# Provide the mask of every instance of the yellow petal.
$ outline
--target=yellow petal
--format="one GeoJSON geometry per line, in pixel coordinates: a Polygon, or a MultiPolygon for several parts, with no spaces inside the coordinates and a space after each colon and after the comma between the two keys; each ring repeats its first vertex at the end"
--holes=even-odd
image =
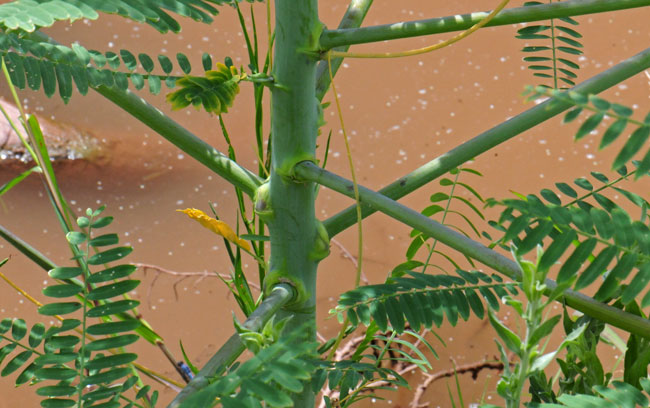
{"type": "Polygon", "coordinates": [[[176,210],[184,213],[201,224],[204,227],[219,235],[221,235],[229,241],[237,245],[246,251],[251,252],[251,247],[248,242],[238,237],[228,224],[210,217],[200,210],[192,208],[188,208],[184,210],[176,210]]]}

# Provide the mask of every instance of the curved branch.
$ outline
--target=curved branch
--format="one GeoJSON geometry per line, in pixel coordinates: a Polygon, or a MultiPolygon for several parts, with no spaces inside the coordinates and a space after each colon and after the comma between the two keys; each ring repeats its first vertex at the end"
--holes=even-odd
{"type": "MultiPolygon", "coordinates": [[[[488,12],[472,13],[422,20],[351,29],[324,30],[319,39],[321,50],[328,50],[335,47],[413,37],[464,30],[477,23],[486,16],[488,12]]],[[[504,10],[487,24],[486,27],[544,20],[555,18],[598,13],[639,7],[650,6],[650,0],[612,0],[608,1],[596,0],[568,0],[570,1],[559,2],[541,5],[515,8],[504,10]]]]}

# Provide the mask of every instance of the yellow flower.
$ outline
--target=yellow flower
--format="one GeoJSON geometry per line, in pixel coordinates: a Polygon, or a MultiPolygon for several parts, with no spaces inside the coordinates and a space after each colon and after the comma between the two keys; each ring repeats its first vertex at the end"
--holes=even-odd
{"type": "Polygon", "coordinates": [[[191,218],[197,221],[204,227],[221,236],[245,250],[251,253],[251,247],[248,242],[238,237],[228,224],[210,217],[200,210],[192,208],[188,208],[184,210],[176,210],[186,214],[191,218]]]}

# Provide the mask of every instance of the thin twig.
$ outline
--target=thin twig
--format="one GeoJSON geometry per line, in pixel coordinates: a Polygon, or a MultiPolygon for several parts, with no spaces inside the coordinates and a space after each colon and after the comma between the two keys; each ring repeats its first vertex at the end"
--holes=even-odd
{"type": "Polygon", "coordinates": [[[487,369],[501,371],[503,370],[504,366],[502,362],[496,359],[488,360],[486,356],[482,361],[475,362],[430,374],[423,373],[424,381],[418,385],[415,390],[413,398],[410,404],[410,408],[421,408],[430,406],[428,402],[422,403],[420,401],[428,387],[434,382],[442,378],[455,376],[457,374],[471,373],[472,379],[476,380],[480,371],[487,369]]]}
{"type": "MultiPolygon", "coordinates": [[[[487,369],[500,371],[503,370],[503,363],[496,358],[489,359],[486,357],[482,360],[429,374],[422,373],[424,379],[415,389],[414,395],[409,407],[412,408],[418,408],[427,407],[429,403],[421,403],[420,401],[428,387],[436,381],[442,378],[451,377],[457,374],[462,374],[471,373],[473,379],[476,379],[480,371],[487,369]]],[[[355,352],[359,345],[365,338],[365,333],[354,337],[345,342],[336,352],[333,361],[341,361],[350,358],[355,352]]],[[[392,360],[393,368],[398,375],[402,376],[416,369],[418,365],[412,364],[407,364],[403,361],[396,361],[392,360]]],[[[374,390],[384,388],[391,385],[390,381],[384,380],[379,380],[374,382],[366,384],[361,392],[371,392],[374,390]]],[[[332,406],[337,406],[334,401],[338,401],[338,393],[326,387],[321,391],[321,395],[329,397],[332,402],[332,406]]],[[[326,408],[324,398],[320,398],[319,408],[326,408]]]]}
{"type": "MultiPolygon", "coordinates": [[[[346,259],[350,260],[356,269],[358,266],[357,257],[351,254],[349,250],[341,243],[337,240],[331,237],[330,242],[338,247],[342,252],[341,256],[346,259]]],[[[362,282],[366,285],[370,284],[369,280],[363,271],[361,273],[361,278],[362,282]]]]}
{"type": "MultiPolygon", "coordinates": [[[[153,279],[147,291],[147,298],[150,305],[150,295],[156,281],[161,274],[171,275],[179,278],[173,285],[175,300],[179,300],[177,285],[189,277],[195,277],[197,278],[194,283],[195,285],[202,281],[203,279],[211,277],[220,278],[227,281],[232,279],[231,275],[220,273],[207,271],[199,272],[180,272],[167,269],[156,265],[141,263],[133,263],[137,268],[142,269],[145,274],[149,271],[153,271],[157,274],[153,279]]],[[[261,291],[260,287],[254,283],[248,282],[249,286],[259,291],[261,291]]]]}

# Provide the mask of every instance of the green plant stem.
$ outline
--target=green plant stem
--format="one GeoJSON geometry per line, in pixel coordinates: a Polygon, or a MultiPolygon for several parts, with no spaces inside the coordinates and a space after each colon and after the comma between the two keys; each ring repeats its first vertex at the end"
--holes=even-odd
{"type": "MultiPolygon", "coordinates": [[[[339,24],[338,29],[350,29],[359,28],[374,0],[351,0],[351,1],[344,15],[339,24]]],[[[328,89],[331,83],[328,65],[328,61],[324,60],[317,64],[316,96],[321,101],[328,89]]],[[[343,61],[343,58],[331,58],[331,70],[332,76],[335,76],[343,61]]],[[[343,45],[335,48],[335,50],[343,52],[349,50],[349,45],[343,45]]]]}
{"type": "MultiPolygon", "coordinates": [[[[455,175],[444,209],[442,215],[440,223],[444,225],[446,220],[446,218],[449,213],[451,203],[458,181],[458,179],[461,173],[460,168],[455,175]]],[[[435,248],[438,242],[437,240],[434,240],[430,247],[428,252],[427,257],[421,270],[421,273],[425,273],[427,268],[430,264],[430,261],[435,251],[435,248]]],[[[420,238],[426,242],[427,238],[420,238]]]]}
{"type": "MultiPolygon", "coordinates": [[[[515,280],[519,280],[522,272],[516,262],[481,244],[379,193],[359,185],[359,190],[361,201],[386,214],[438,240],[442,243],[458,251],[515,280]]],[[[597,301],[581,293],[566,289],[561,299],[569,306],[586,314],[626,331],[650,338],[650,321],[597,301]]],[[[304,180],[313,181],[354,199],[352,182],[325,170],[310,162],[303,162],[295,167],[295,174],[304,180]]],[[[554,281],[547,279],[548,294],[558,286],[554,281]]]]}
{"type": "MultiPolygon", "coordinates": [[[[551,36],[550,34],[551,42],[552,57],[553,66],[552,64],[553,72],[553,89],[558,89],[558,77],[559,77],[557,60],[556,35],[555,20],[551,18],[550,23],[551,36]]],[[[552,3],[552,0],[549,0],[549,3],[552,3]]]]}
{"type": "Polygon", "coordinates": [[[525,337],[521,352],[520,361],[517,366],[515,374],[517,378],[513,398],[511,399],[506,399],[506,408],[520,408],[521,395],[526,381],[530,375],[529,368],[530,363],[534,360],[534,353],[536,353],[536,344],[531,344],[531,336],[540,325],[541,318],[541,314],[543,310],[543,303],[540,298],[541,295],[535,287],[535,297],[528,300],[526,311],[524,318],[526,326],[526,330],[525,337]]]}
{"type": "Polygon", "coordinates": [[[128,90],[124,91],[112,87],[100,86],[95,90],[155,131],[183,151],[252,197],[256,189],[262,182],[258,176],[241,166],[193,134],[140,97],[128,90]]]}
{"type": "Polygon", "coordinates": [[[0,236],[8,242],[12,246],[18,250],[46,271],[53,269],[57,266],[40,252],[23,240],[1,225],[0,226],[0,236]]]}
{"type": "MultiPolygon", "coordinates": [[[[265,279],[266,288],[277,282],[291,282],[298,291],[298,298],[278,314],[278,318],[291,317],[285,329],[289,332],[295,329],[305,331],[306,335],[301,341],[316,341],[316,270],[319,259],[315,259],[312,254],[317,241],[315,210],[315,190],[313,184],[301,182],[293,179],[291,172],[295,164],[303,160],[315,160],[317,130],[316,65],[318,61],[311,51],[316,45],[321,27],[318,17],[318,0],[275,0],[275,33],[273,77],[280,86],[272,88],[271,110],[272,114],[272,140],[271,148],[272,162],[270,180],[270,207],[273,214],[267,221],[270,237],[270,270],[265,279]]],[[[294,407],[314,407],[315,394],[310,387],[305,387],[303,391],[292,396],[294,407]]]]}
{"type": "MultiPolygon", "coordinates": [[[[393,199],[398,199],[414,191],[440,176],[502,143],[541,123],[573,106],[567,102],[556,102],[548,100],[488,130],[427,163],[410,173],[402,177],[380,190],[383,195],[393,199]]],[[[571,90],[584,94],[597,94],[641,72],[650,67],[650,47],[640,53],[587,80],[576,86],[571,90]]],[[[323,222],[331,238],[356,223],[356,206],[351,206],[329,218],[323,222]]],[[[366,205],[362,205],[362,213],[364,218],[373,213],[374,209],[366,205]]]]}
{"type": "MultiPolygon", "coordinates": [[[[178,407],[186,398],[204,388],[209,384],[209,378],[221,373],[232,364],[245,349],[244,345],[240,339],[239,334],[235,333],[228,339],[199,372],[175,398],[168,406],[170,408],[178,407]]],[[[242,325],[245,328],[254,331],[259,331],[270,318],[277,313],[279,309],[294,297],[295,292],[291,286],[287,284],[279,284],[274,286],[270,293],[262,302],[259,306],[246,320],[242,325]]]]}
{"type": "MultiPolygon", "coordinates": [[[[489,12],[477,12],[415,21],[388,24],[359,28],[324,30],[320,37],[319,43],[322,50],[327,50],[340,46],[375,42],[465,30],[486,17],[489,12]]],[[[555,18],[598,13],[646,6],[650,5],[650,0],[612,0],[608,1],[596,0],[570,0],[556,3],[525,7],[514,8],[501,11],[497,16],[487,23],[485,27],[507,25],[544,20],[555,18]]]]}

